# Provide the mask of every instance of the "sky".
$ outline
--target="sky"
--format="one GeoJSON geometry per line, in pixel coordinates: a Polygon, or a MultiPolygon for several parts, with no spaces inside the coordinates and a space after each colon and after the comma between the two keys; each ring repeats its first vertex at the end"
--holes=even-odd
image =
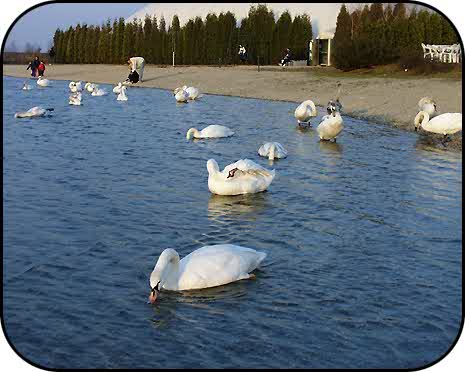
{"type": "Polygon", "coordinates": [[[47,50],[51,46],[51,42],[54,33],[57,28],[67,28],[78,23],[97,24],[101,24],[109,18],[110,19],[122,17],[126,18],[149,3],[55,3],[41,6],[29,12],[19,19],[9,34],[5,46],[7,51],[13,42],[19,50],[22,50],[27,42],[40,46],[43,50],[47,50]]]}
{"type": "MultiPolygon", "coordinates": [[[[6,51],[19,50],[24,50],[26,43],[41,47],[44,52],[50,48],[54,32],[58,27],[64,29],[78,23],[101,24],[107,20],[122,17],[130,21],[136,16],[144,19],[146,13],[159,15],[163,14],[168,25],[174,14],[178,14],[182,23],[192,17],[198,15],[203,17],[210,11],[218,13],[222,11],[231,10],[240,20],[247,15],[249,8],[253,3],[204,3],[200,4],[184,3],[114,3],[110,4],[104,3],[56,3],[41,6],[27,13],[19,19],[11,31],[6,42],[6,51]]],[[[287,3],[278,4],[268,3],[278,16],[285,9],[289,9],[292,15],[307,12],[311,15],[314,33],[318,34],[322,25],[334,30],[336,18],[340,7],[340,3],[326,4],[317,4],[287,3]]]]}

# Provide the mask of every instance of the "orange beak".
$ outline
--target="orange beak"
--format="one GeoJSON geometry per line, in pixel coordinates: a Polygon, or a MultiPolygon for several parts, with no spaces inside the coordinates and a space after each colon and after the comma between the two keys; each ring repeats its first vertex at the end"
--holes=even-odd
{"type": "Polygon", "coordinates": [[[158,294],[158,292],[154,290],[155,291],[151,291],[151,292],[148,299],[151,304],[154,304],[157,298],[158,294]]]}

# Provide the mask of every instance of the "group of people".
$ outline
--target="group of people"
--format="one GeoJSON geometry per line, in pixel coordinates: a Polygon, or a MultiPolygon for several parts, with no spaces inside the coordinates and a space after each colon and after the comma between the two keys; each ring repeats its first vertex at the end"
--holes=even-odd
{"type": "MultiPolygon", "coordinates": [[[[285,66],[291,61],[291,53],[289,48],[288,47],[285,51],[285,55],[284,57],[279,64],[279,65],[284,67],[285,66]]],[[[245,47],[241,45],[239,45],[239,49],[238,54],[240,59],[242,63],[246,62],[247,58],[247,53],[245,47]]]]}
{"type": "Polygon", "coordinates": [[[42,61],[40,61],[38,56],[36,56],[33,61],[31,61],[27,67],[27,70],[31,69],[31,76],[34,77],[40,76],[44,76],[45,70],[45,63],[42,61]]]}

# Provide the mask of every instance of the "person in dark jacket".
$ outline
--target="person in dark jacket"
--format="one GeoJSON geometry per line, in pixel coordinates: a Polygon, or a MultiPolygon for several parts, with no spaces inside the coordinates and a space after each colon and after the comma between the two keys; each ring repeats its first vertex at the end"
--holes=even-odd
{"type": "Polygon", "coordinates": [[[39,66],[40,63],[39,58],[37,55],[32,62],[30,64],[27,69],[31,68],[31,76],[35,77],[37,74],[37,70],[39,66]]]}
{"type": "Polygon", "coordinates": [[[287,63],[291,61],[291,55],[290,50],[288,47],[286,50],[286,54],[284,58],[283,59],[280,64],[281,66],[285,66],[287,63]]]}
{"type": "Polygon", "coordinates": [[[31,76],[34,77],[36,76],[36,71],[33,64],[33,61],[30,61],[28,67],[27,65],[27,70],[31,69],[31,76]]]}

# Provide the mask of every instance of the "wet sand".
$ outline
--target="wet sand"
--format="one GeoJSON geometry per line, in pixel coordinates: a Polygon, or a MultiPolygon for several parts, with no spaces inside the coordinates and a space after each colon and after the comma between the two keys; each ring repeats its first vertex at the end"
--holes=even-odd
{"type": "MultiPolygon", "coordinates": [[[[316,105],[323,106],[336,95],[336,85],[339,80],[343,88],[341,99],[344,115],[392,125],[407,130],[413,130],[413,120],[417,112],[417,103],[421,97],[430,96],[436,100],[439,112],[462,112],[462,81],[455,79],[444,78],[410,77],[404,78],[392,77],[360,77],[324,74],[322,68],[282,68],[277,66],[263,67],[257,72],[257,66],[216,67],[202,66],[176,67],[160,67],[149,65],[145,68],[143,82],[134,86],[168,89],[172,90],[181,85],[192,85],[198,87],[202,93],[286,101],[299,103],[307,99],[312,99],[316,105]]],[[[115,84],[126,79],[128,72],[126,65],[53,65],[47,67],[45,76],[50,79],[67,80],[79,80],[115,84]]],[[[25,65],[3,65],[3,75],[27,78],[29,75],[25,65]]],[[[446,147],[461,150],[462,137],[461,133],[452,138],[446,147]]],[[[434,143],[440,140],[440,136],[432,135],[430,140],[434,143]]]]}

